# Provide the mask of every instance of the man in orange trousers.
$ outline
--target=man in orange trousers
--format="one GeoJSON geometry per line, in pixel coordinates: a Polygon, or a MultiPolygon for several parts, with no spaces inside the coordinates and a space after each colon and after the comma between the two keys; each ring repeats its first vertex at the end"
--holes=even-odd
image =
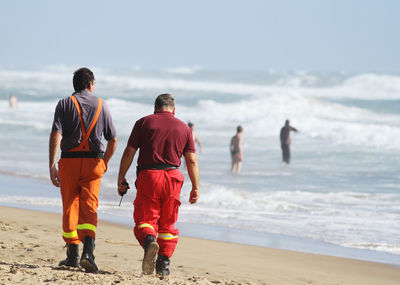
{"type": "Polygon", "coordinates": [[[93,73],[87,67],[76,70],[73,77],[73,83],[75,91],[71,96],[59,101],[56,108],[49,145],[49,163],[50,177],[53,185],[60,188],[63,206],[63,229],[62,236],[67,245],[67,258],[59,263],[61,265],[75,267],[82,266],[86,272],[99,272],[93,254],[97,225],[97,210],[101,179],[115,150],[117,141],[116,133],[109,110],[103,100],[93,96],[95,80],[93,73]],[[101,140],[102,134],[108,142],[105,153],[101,140]],[[79,262],[79,242],[84,242],[82,255],[79,262]],[[60,147],[62,151],[57,170],[56,165],[57,154],[60,147]]]}

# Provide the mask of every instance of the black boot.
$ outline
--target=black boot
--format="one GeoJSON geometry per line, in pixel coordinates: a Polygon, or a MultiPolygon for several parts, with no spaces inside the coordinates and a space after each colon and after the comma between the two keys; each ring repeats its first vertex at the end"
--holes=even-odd
{"type": "Polygon", "coordinates": [[[162,255],[158,255],[158,257],[156,261],[156,274],[165,276],[170,274],[169,265],[170,267],[170,259],[166,256],[162,255]]]}
{"type": "Polygon", "coordinates": [[[152,235],[148,235],[145,239],[144,244],[143,242],[144,253],[144,257],[142,263],[142,270],[144,274],[149,275],[153,273],[155,266],[155,258],[157,254],[159,249],[159,245],[158,245],[154,236],[152,235]]]}
{"type": "Polygon", "coordinates": [[[74,267],[78,267],[79,263],[79,245],[77,244],[72,244],[68,243],[66,244],[67,248],[67,258],[59,263],[59,266],[65,266],[74,267]]]}
{"type": "Polygon", "coordinates": [[[82,254],[80,262],[80,266],[84,268],[86,273],[96,273],[98,272],[98,268],[94,261],[95,258],[93,254],[94,247],[95,241],[91,236],[86,236],[84,239],[84,245],[82,254]]]}

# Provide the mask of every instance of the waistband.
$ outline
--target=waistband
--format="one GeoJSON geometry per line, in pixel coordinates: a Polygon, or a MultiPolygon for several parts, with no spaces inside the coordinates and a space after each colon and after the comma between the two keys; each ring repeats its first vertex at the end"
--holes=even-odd
{"type": "Polygon", "coordinates": [[[139,173],[139,172],[143,170],[164,170],[168,171],[171,170],[175,170],[179,168],[179,167],[174,165],[168,164],[159,163],[159,164],[141,165],[140,167],[138,164],[136,171],[137,177],[139,173]]]}
{"type": "Polygon", "coordinates": [[[62,152],[61,154],[61,158],[98,158],[103,159],[104,157],[104,152],[97,152],[79,151],[69,151],[65,152],[62,152]]]}

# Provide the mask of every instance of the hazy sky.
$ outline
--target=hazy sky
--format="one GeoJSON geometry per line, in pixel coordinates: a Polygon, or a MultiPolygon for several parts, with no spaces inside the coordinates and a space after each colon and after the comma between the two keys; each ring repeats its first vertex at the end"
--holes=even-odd
{"type": "Polygon", "coordinates": [[[203,0],[199,1],[181,0],[138,1],[72,0],[65,1],[49,0],[0,0],[0,66],[31,67],[54,65],[81,65],[101,67],[123,67],[166,68],[197,65],[209,69],[283,70],[338,71],[361,71],[400,72],[400,1],[378,0],[257,0],[203,0]]]}

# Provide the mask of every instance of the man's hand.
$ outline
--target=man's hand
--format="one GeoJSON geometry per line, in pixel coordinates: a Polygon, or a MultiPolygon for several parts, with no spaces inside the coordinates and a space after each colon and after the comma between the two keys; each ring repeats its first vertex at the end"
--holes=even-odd
{"type": "Polygon", "coordinates": [[[191,152],[187,152],[184,154],[188,172],[192,185],[192,189],[190,193],[190,195],[189,202],[192,204],[196,203],[199,198],[200,194],[199,193],[199,173],[197,157],[195,153],[191,152]]]}
{"type": "Polygon", "coordinates": [[[199,195],[199,190],[197,189],[193,188],[190,193],[189,201],[191,204],[195,204],[199,198],[200,194],[199,195]]]}
{"type": "Polygon", "coordinates": [[[55,165],[51,166],[50,167],[50,178],[52,182],[53,185],[57,187],[61,186],[60,185],[60,181],[57,168],[56,168],[55,165]]]}
{"type": "Polygon", "coordinates": [[[125,178],[126,177],[119,177],[118,180],[118,194],[121,196],[125,195],[127,193],[128,189],[130,189],[129,185],[125,178]]]}
{"type": "Polygon", "coordinates": [[[56,163],[58,151],[62,137],[60,133],[56,131],[52,131],[50,135],[49,144],[49,164],[50,178],[52,182],[53,186],[60,187],[60,181],[58,171],[56,167],[56,163]]]}
{"type": "Polygon", "coordinates": [[[119,171],[118,176],[118,185],[117,183],[118,191],[119,196],[123,196],[127,191],[130,187],[125,178],[125,176],[132,162],[136,152],[136,149],[132,147],[128,146],[127,146],[124,151],[123,155],[121,159],[119,171]]]}

